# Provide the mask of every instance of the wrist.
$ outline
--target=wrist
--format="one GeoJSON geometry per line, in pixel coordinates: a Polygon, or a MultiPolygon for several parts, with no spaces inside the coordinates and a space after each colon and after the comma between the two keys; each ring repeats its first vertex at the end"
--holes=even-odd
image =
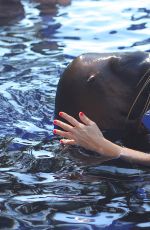
{"type": "Polygon", "coordinates": [[[119,158],[121,155],[122,151],[122,147],[116,144],[115,144],[108,140],[104,138],[103,138],[100,144],[98,152],[101,154],[102,154],[109,158],[114,159],[119,158]]]}

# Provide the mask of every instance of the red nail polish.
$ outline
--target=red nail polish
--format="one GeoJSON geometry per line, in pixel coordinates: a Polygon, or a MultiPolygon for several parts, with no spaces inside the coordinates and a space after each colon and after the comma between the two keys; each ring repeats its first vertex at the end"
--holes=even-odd
{"type": "Polygon", "coordinates": [[[62,116],[63,114],[63,112],[59,112],[59,116],[62,116]]]}
{"type": "Polygon", "coordinates": [[[56,126],[57,122],[56,119],[55,121],[54,119],[53,124],[55,124],[56,126]]]}
{"type": "Polygon", "coordinates": [[[63,140],[60,140],[60,143],[63,144],[63,140]]]}
{"type": "Polygon", "coordinates": [[[79,115],[82,116],[85,114],[82,112],[80,112],[79,115]]]}
{"type": "Polygon", "coordinates": [[[55,134],[58,132],[54,129],[53,132],[55,134]]]}

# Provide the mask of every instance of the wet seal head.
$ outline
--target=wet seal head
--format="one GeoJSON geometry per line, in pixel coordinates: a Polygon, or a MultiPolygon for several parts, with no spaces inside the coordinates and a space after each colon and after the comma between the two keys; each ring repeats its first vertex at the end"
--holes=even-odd
{"type": "MultiPolygon", "coordinates": [[[[78,115],[79,111],[84,111],[91,119],[95,121],[100,128],[107,133],[109,132],[122,134],[127,137],[136,136],[135,133],[141,133],[140,139],[146,135],[148,130],[144,128],[141,121],[142,117],[149,108],[150,104],[150,97],[149,93],[150,83],[150,55],[146,52],[141,52],[114,53],[91,53],[83,54],[72,61],[65,70],[60,79],[57,90],[55,102],[55,117],[60,119],[59,114],[60,111],[64,111],[75,117],[77,119],[79,119],[78,115]]],[[[112,139],[113,139],[112,135],[108,135],[112,139]]],[[[131,146],[134,141],[132,140],[131,146]]]]}

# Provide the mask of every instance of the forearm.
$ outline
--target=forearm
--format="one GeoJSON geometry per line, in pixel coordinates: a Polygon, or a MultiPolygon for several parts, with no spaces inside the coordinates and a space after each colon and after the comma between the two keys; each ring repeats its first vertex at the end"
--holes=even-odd
{"type": "Polygon", "coordinates": [[[150,154],[135,150],[123,147],[122,146],[122,150],[120,156],[121,159],[132,162],[140,164],[147,166],[150,166],[150,154]]]}
{"type": "Polygon", "coordinates": [[[109,141],[105,139],[104,139],[103,143],[103,147],[99,148],[99,151],[97,151],[101,154],[100,150],[101,152],[102,150],[104,155],[105,154],[113,158],[119,158],[126,161],[140,164],[150,166],[150,154],[139,151],[138,151],[124,147],[120,146],[109,141]]]}

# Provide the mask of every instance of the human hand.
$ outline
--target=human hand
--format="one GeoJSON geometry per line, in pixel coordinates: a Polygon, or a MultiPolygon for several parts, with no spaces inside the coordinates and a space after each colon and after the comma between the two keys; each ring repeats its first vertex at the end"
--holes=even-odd
{"type": "Polygon", "coordinates": [[[79,145],[89,150],[101,153],[103,152],[103,149],[102,149],[104,138],[102,133],[96,124],[96,123],[91,120],[82,112],[79,113],[79,117],[81,121],[82,122],[78,122],[77,120],[66,113],[62,112],[60,112],[59,115],[67,121],[70,123],[68,124],[63,122],[59,120],[54,120],[54,124],[62,128],[64,131],[56,129],[53,130],[54,134],[57,134],[67,139],[61,139],[60,142],[64,144],[73,145],[79,145]]]}
{"type": "Polygon", "coordinates": [[[80,111],[79,115],[81,122],[79,122],[74,118],[63,112],[60,112],[59,115],[67,121],[70,123],[68,124],[59,120],[54,120],[54,124],[55,124],[63,129],[64,129],[64,131],[56,129],[53,130],[54,134],[57,134],[63,137],[68,138],[66,139],[61,139],[60,142],[64,144],[73,145],[77,144],[89,150],[94,151],[98,153],[103,157],[104,161],[107,160],[119,158],[129,161],[131,161],[145,165],[150,165],[150,155],[143,152],[138,151],[127,148],[122,148],[121,146],[117,145],[106,139],[104,137],[102,133],[96,124],[96,123],[91,120],[85,115],[81,112],[80,111]]]}

